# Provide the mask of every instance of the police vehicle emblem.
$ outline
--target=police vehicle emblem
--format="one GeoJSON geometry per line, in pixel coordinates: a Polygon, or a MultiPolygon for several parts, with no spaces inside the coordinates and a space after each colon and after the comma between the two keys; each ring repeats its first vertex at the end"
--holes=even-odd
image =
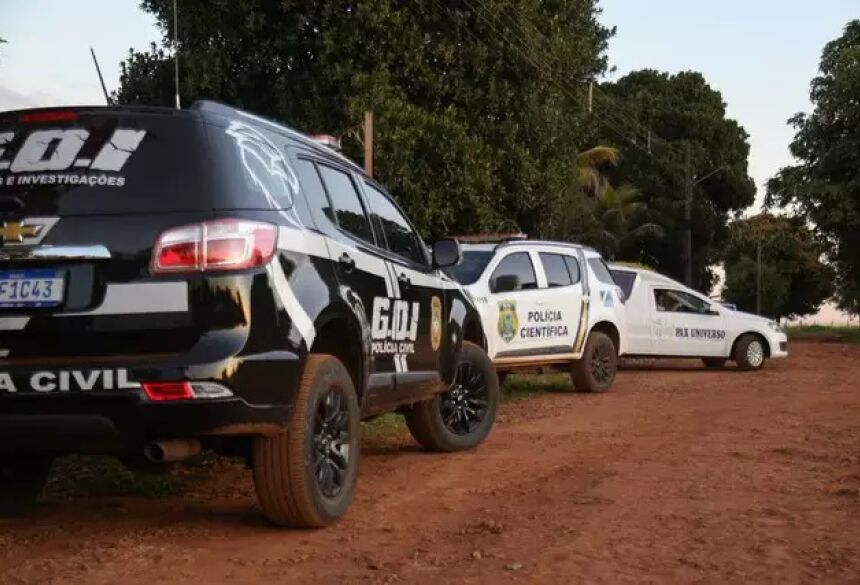
{"type": "Polygon", "coordinates": [[[505,342],[509,342],[515,337],[518,326],[518,319],[516,309],[516,301],[507,300],[498,302],[499,311],[498,324],[498,332],[500,336],[505,342]]]}
{"type": "Polygon", "coordinates": [[[442,306],[440,298],[436,296],[434,296],[431,301],[431,343],[434,351],[438,351],[441,344],[442,328],[442,306]]]}

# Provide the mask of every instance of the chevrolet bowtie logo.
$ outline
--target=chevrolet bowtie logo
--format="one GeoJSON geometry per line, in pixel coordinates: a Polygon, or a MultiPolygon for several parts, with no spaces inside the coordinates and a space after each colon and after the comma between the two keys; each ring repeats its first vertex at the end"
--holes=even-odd
{"type": "Polygon", "coordinates": [[[0,240],[3,243],[13,242],[20,243],[24,242],[24,238],[30,238],[38,236],[43,227],[42,225],[25,225],[19,222],[4,222],[0,228],[0,240]]]}

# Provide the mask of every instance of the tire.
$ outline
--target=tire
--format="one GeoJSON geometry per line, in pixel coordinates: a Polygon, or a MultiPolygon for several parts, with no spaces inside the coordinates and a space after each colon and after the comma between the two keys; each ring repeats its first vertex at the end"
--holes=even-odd
{"type": "Polygon", "coordinates": [[[27,458],[8,458],[0,459],[0,515],[13,515],[24,511],[34,505],[41,494],[49,476],[52,458],[42,457],[29,457],[27,458]]]}
{"type": "Polygon", "coordinates": [[[734,358],[740,370],[745,371],[752,371],[761,369],[764,365],[767,359],[765,342],[760,336],[753,334],[744,334],[737,342],[735,347],[734,358]]]}
{"type": "Polygon", "coordinates": [[[451,389],[428,400],[417,403],[405,412],[406,423],[414,439],[427,450],[439,452],[454,452],[473,448],[485,439],[494,423],[500,398],[499,381],[493,363],[481,347],[469,342],[463,342],[455,382],[451,389]]]}
{"type": "Polygon", "coordinates": [[[610,337],[600,331],[592,331],[588,338],[581,358],[573,362],[571,369],[571,375],[575,387],[579,392],[600,393],[607,391],[613,384],[617,372],[618,362],[618,357],[616,348],[610,337]]]}
{"type": "Polygon", "coordinates": [[[702,358],[702,361],[706,369],[720,369],[724,367],[728,359],[720,358],[702,358]]]}
{"type": "Polygon", "coordinates": [[[343,364],[334,356],[323,354],[309,354],[295,399],[287,430],[277,435],[255,437],[253,442],[252,467],[256,492],[264,514],[273,524],[296,528],[319,528],[333,523],[345,514],[352,500],[356,482],[360,447],[360,412],[352,379],[343,364]]]}

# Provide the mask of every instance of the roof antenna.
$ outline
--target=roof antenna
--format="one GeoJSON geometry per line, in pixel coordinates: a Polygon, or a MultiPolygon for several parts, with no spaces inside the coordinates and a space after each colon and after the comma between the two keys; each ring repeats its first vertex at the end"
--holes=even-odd
{"type": "Polygon", "coordinates": [[[175,99],[175,105],[176,109],[181,109],[179,85],[178,37],[178,16],[177,0],[173,0],[173,15],[174,25],[173,29],[174,35],[173,41],[174,47],[174,63],[175,99]]]}
{"type": "Polygon", "coordinates": [[[107,105],[112,106],[111,101],[107,91],[103,77],[94,51],[92,47],[90,49],[92,58],[94,63],[101,86],[107,105]]]}

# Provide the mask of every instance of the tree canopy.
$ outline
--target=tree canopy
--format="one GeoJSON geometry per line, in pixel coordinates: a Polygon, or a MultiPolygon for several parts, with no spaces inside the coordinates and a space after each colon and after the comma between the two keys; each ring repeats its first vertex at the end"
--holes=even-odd
{"type": "MultiPolygon", "coordinates": [[[[230,2],[180,3],[178,51],[184,104],[201,97],[220,100],[284,121],[305,131],[343,135],[360,122],[364,110],[374,111],[376,173],[402,203],[425,235],[493,230],[509,219],[531,235],[541,235],[561,203],[587,124],[587,113],[580,95],[557,82],[559,76],[579,86],[606,70],[605,48],[612,32],[599,24],[596,0],[466,0],[442,3],[437,0],[358,0],[335,2],[291,2],[239,0],[230,2]],[[537,67],[529,48],[515,42],[527,33],[543,57],[537,67]]],[[[172,1],[144,0],[142,7],[156,16],[165,41],[145,52],[132,52],[122,66],[121,85],[116,95],[119,102],[169,105],[173,103],[172,58],[172,1]]],[[[345,147],[358,153],[355,141],[345,147]]]]}
{"type": "Polygon", "coordinates": [[[748,133],[734,120],[727,118],[725,104],[720,93],[711,87],[699,72],[684,72],[673,75],[652,70],[640,70],[601,86],[602,92],[613,99],[615,124],[602,123],[599,131],[603,141],[624,146],[625,160],[614,173],[615,182],[636,185],[648,211],[640,220],[645,223],[656,223],[663,228],[663,237],[643,238],[637,245],[637,249],[622,251],[626,259],[644,262],[677,279],[684,276],[684,259],[681,253],[684,230],[685,179],[694,181],[716,170],[721,169],[695,186],[692,199],[693,287],[709,290],[715,277],[707,268],[720,260],[720,253],[728,233],[727,227],[730,217],[754,203],[755,185],[748,173],[748,133]],[[617,120],[627,120],[627,135],[619,136],[617,120]],[[649,154],[649,138],[645,129],[651,129],[649,154]]]}
{"type": "Polygon", "coordinates": [[[802,218],[770,215],[765,213],[733,222],[730,227],[731,236],[725,251],[726,286],[722,297],[748,311],[756,311],[758,271],[757,254],[761,245],[761,312],[774,318],[803,316],[817,312],[821,305],[833,292],[833,269],[821,261],[823,249],[802,218]]]}
{"type": "Polygon", "coordinates": [[[810,95],[815,110],[810,114],[799,113],[788,121],[797,131],[790,148],[798,164],[783,168],[768,184],[767,204],[786,206],[811,223],[837,270],[837,297],[842,308],[860,314],[860,98],[860,19],[849,22],[841,37],[827,44],[822,53],[819,74],[812,82],[810,95]]]}

